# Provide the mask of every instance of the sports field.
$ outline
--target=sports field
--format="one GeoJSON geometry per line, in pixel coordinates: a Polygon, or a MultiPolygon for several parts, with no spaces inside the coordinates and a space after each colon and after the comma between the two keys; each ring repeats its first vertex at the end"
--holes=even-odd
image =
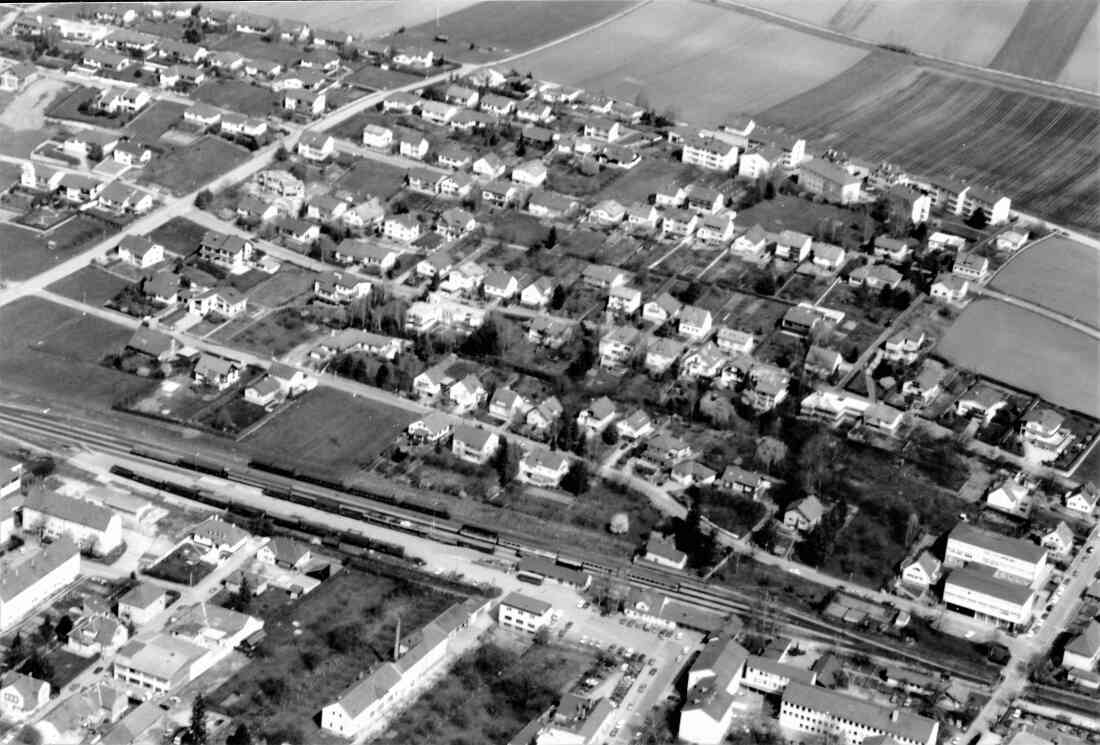
{"type": "Polygon", "coordinates": [[[1063,236],[1051,235],[1029,246],[1005,264],[996,274],[989,287],[1064,314],[1100,328],[1100,250],[1063,236]]]}
{"type": "Polygon", "coordinates": [[[660,112],[672,108],[678,118],[703,125],[717,123],[737,113],[760,111],[821,84],[856,63],[867,53],[862,49],[822,39],[726,9],[700,3],[655,2],[573,40],[517,60],[512,66],[541,78],[578,86],[633,102],[641,97],[660,112]]]}
{"type": "Polygon", "coordinates": [[[1100,358],[1097,341],[1092,337],[1024,309],[991,299],[981,299],[969,305],[939,343],[936,351],[954,364],[1014,387],[1037,394],[1049,401],[1093,417],[1100,417],[1100,390],[1095,383],[1100,377],[1100,358]]]}
{"type": "Polygon", "coordinates": [[[320,388],[307,394],[287,410],[279,414],[243,441],[244,447],[253,454],[292,466],[329,473],[334,477],[341,478],[370,463],[385,448],[394,442],[397,436],[415,417],[404,410],[373,402],[331,389],[320,388]]]}
{"type": "Polygon", "coordinates": [[[796,130],[821,147],[835,147],[871,160],[888,160],[908,170],[981,183],[1010,195],[1015,206],[1064,224],[1095,231],[1100,230],[1100,151],[1094,146],[1100,133],[1100,111],[1029,94],[1010,92],[991,86],[917,68],[902,57],[873,54],[853,68],[818,87],[761,113],[759,120],[796,130]]]}

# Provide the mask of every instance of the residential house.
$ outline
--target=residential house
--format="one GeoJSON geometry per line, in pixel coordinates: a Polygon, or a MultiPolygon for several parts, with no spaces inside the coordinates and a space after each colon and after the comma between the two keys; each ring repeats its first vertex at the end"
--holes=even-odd
{"type": "Polygon", "coordinates": [[[422,226],[414,214],[407,213],[403,214],[393,215],[386,218],[383,224],[383,235],[392,240],[402,243],[411,243],[421,236],[423,232],[422,226]]]}
{"type": "Polygon", "coordinates": [[[970,287],[970,281],[954,274],[941,274],[930,288],[930,297],[948,302],[958,303],[965,299],[970,287]]]}
{"type": "Polygon", "coordinates": [[[208,290],[192,296],[188,301],[188,311],[201,317],[215,314],[225,319],[235,318],[245,312],[247,305],[247,298],[233,287],[227,286],[208,290]]]}
{"type": "Polygon", "coordinates": [[[583,269],[581,279],[586,285],[600,289],[609,290],[613,288],[627,284],[630,278],[629,274],[618,267],[602,264],[589,264],[583,269]]]}
{"type": "Polygon", "coordinates": [[[938,581],[942,572],[942,562],[933,556],[929,551],[925,550],[911,563],[902,570],[902,581],[926,590],[938,581]]]}
{"type": "Polygon", "coordinates": [[[958,256],[952,268],[952,272],[959,277],[977,282],[985,279],[989,272],[990,265],[988,258],[972,253],[958,256]]]}
{"type": "Polygon", "coordinates": [[[401,128],[397,134],[398,151],[401,156],[417,160],[424,160],[429,152],[430,144],[428,140],[420,133],[412,130],[401,128]]]}
{"type": "Polygon", "coordinates": [[[577,423],[590,437],[599,434],[609,426],[618,414],[615,404],[605,396],[595,400],[578,414],[577,423]]]}
{"type": "MultiPolygon", "coordinates": [[[[297,113],[303,113],[313,117],[319,117],[326,109],[327,101],[326,92],[301,89],[286,89],[283,95],[283,109],[297,113]]],[[[310,132],[306,133],[315,137],[323,137],[324,133],[314,133],[310,132]]]]}
{"type": "Polygon", "coordinates": [[[814,265],[830,271],[835,271],[840,269],[844,265],[846,257],[846,252],[842,247],[827,243],[817,242],[815,241],[812,246],[814,265]]]}
{"type": "Polygon", "coordinates": [[[316,223],[288,216],[284,216],[275,220],[275,227],[277,234],[286,238],[302,246],[307,246],[311,245],[320,238],[320,226],[316,223]]]}
{"type": "Polygon", "coordinates": [[[645,450],[643,455],[645,459],[663,468],[670,468],[681,462],[695,457],[696,453],[688,443],[676,437],[665,434],[658,434],[647,441],[645,450]]]}
{"type": "Polygon", "coordinates": [[[622,204],[612,199],[605,199],[597,203],[589,212],[589,218],[598,223],[604,225],[618,225],[625,219],[626,211],[622,204]]]}
{"type": "Polygon", "coordinates": [[[411,441],[416,444],[432,444],[444,441],[453,434],[454,418],[437,411],[427,413],[424,418],[408,424],[407,433],[411,441]]]}
{"type": "Polygon", "coordinates": [[[747,179],[755,180],[762,177],[766,178],[782,166],[784,158],[782,151],[777,148],[764,146],[766,147],[754,148],[742,154],[738,161],[738,176],[747,179]]]}
{"type": "Polygon", "coordinates": [[[520,164],[513,168],[511,176],[512,180],[521,185],[531,188],[541,187],[545,183],[548,173],[546,167],[541,160],[535,159],[520,164]]]}
{"type": "Polygon", "coordinates": [[[20,62],[0,72],[0,91],[11,92],[17,92],[26,84],[37,77],[37,68],[32,64],[24,62],[20,62]]]}
{"type": "Polygon", "coordinates": [[[482,199],[489,204],[504,207],[506,207],[517,203],[520,196],[520,190],[513,182],[497,179],[483,185],[482,190],[482,199]]]}
{"type": "Polygon", "coordinates": [[[683,342],[670,338],[665,337],[656,339],[646,348],[645,366],[650,375],[659,376],[670,370],[684,352],[685,346],[683,342]]]}
{"type": "Polygon", "coordinates": [[[527,452],[520,460],[518,465],[517,478],[520,482],[546,488],[557,488],[570,469],[570,462],[569,458],[557,451],[536,448],[527,452]]]}
{"type": "Polygon", "coordinates": [[[812,248],[812,237],[798,231],[784,230],[779,233],[775,248],[775,254],[777,258],[794,261],[800,263],[809,258],[812,248]]]}
{"type": "Polygon", "coordinates": [[[846,205],[858,202],[861,197],[862,179],[849,173],[844,169],[826,160],[815,159],[801,164],[799,178],[799,184],[808,191],[823,198],[827,201],[846,205]]]}
{"type": "Polygon", "coordinates": [[[448,125],[453,118],[457,115],[460,109],[456,106],[452,104],[430,100],[424,100],[420,102],[421,118],[430,123],[442,126],[448,125]]]}
{"type": "Polygon", "coordinates": [[[524,287],[520,294],[520,303],[524,306],[534,308],[544,309],[548,307],[553,297],[554,291],[557,286],[551,278],[543,276],[524,287]]]}
{"type": "Polygon", "coordinates": [[[493,417],[508,422],[512,421],[518,416],[524,415],[530,407],[526,400],[514,391],[508,388],[497,388],[489,404],[489,414],[493,417]]]}
{"type": "Polygon", "coordinates": [[[306,218],[325,223],[334,222],[340,219],[347,210],[348,202],[326,194],[320,194],[312,197],[306,202],[306,218]]]}
{"type": "Polygon", "coordinates": [[[534,344],[554,350],[560,349],[573,338],[574,325],[567,321],[538,315],[531,323],[528,329],[527,340],[534,344]]]}
{"type": "Polygon", "coordinates": [[[637,329],[631,326],[613,326],[599,341],[598,350],[600,365],[606,369],[615,369],[628,365],[640,349],[641,334],[637,329]]]}
{"type": "Polygon", "coordinates": [[[493,432],[464,424],[455,424],[452,442],[452,452],[461,459],[478,465],[482,465],[488,462],[496,452],[499,446],[499,436],[493,432]]]}
{"type": "Polygon", "coordinates": [[[473,164],[472,169],[475,174],[482,176],[488,179],[497,179],[503,176],[506,170],[506,166],[499,156],[492,152],[488,152],[476,160],[473,164]]]}
{"type": "Polygon", "coordinates": [[[996,414],[1007,406],[1007,401],[1003,393],[989,386],[982,384],[978,384],[958,398],[955,404],[955,414],[961,417],[976,417],[986,424],[990,423],[996,414]]]}
{"type": "Polygon", "coordinates": [[[542,100],[536,99],[527,99],[518,105],[516,111],[516,117],[521,121],[536,124],[541,124],[549,122],[553,119],[553,110],[550,104],[542,100]]]}
{"type": "Polygon", "coordinates": [[[717,477],[717,472],[695,460],[685,460],[675,465],[670,474],[671,480],[685,488],[693,486],[701,486],[713,484],[717,477]]]}
{"type": "Polygon", "coordinates": [[[315,279],[313,287],[314,296],[322,301],[337,304],[346,304],[368,295],[371,289],[371,284],[365,279],[354,275],[337,272],[329,272],[315,279]]]}
{"type": "Polygon", "coordinates": [[[811,335],[818,324],[822,322],[822,317],[812,309],[800,305],[788,309],[781,320],[780,328],[783,332],[797,336],[807,337],[811,335]]]}
{"type": "Polygon", "coordinates": [[[469,108],[474,108],[477,106],[480,96],[477,90],[454,84],[450,84],[445,91],[444,97],[448,102],[460,105],[469,108]]]}
{"type": "Polygon", "coordinates": [[[712,379],[717,377],[729,361],[725,354],[712,342],[708,342],[685,355],[680,363],[679,372],[681,378],[690,380],[698,378],[707,379],[712,379]]]}
{"type": "Polygon", "coordinates": [[[640,230],[650,231],[655,230],[660,219],[660,213],[654,205],[648,203],[636,202],[626,206],[626,222],[632,228],[640,230]]]}
{"type": "Polygon", "coordinates": [[[1036,407],[1026,413],[1022,420],[1023,426],[1021,437],[1024,448],[1024,457],[1035,463],[1047,463],[1058,460],[1076,437],[1072,430],[1064,426],[1064,417],[1052,409],[1036,407]]]}
{"type": "Polygon", "coordinates": [[[685,207],[701,214],[707,214],[719,212],[725,205],[725,196],[716,189],[698,184],[690,184],[686,190],[685,207]]]}
{"type": "Polygon", "coordinates": [[[1100,660],[1100,621],[1091,620],[1082,632],[1070,639],[1063,650],[1062,665],[1068,668],[1087,671],[1095,671],[1100,660]]]}
{"type": "Polygon", "coordinates": [[[486,274],[482,285],[484,293],[490,298],[494,298],[503,301],[511,300],[519,291],[519,283],[515,275],[509,272],[497,270],[486,274]]]}
{"type": "Polygon", "coordinates": [[[667,208],[661,214],[661,235],[687,238],[694,235],[700,223],[699,213],[683,208],[667,208]]]}
{"type": "Polygon", "coordinates": [[[477,223],[473,215],[464,209],[453,207],[443,211],[435,227],[435,231],[441,235],[447,241],[458,240],[472,231],[476,228],[477,223]]]}
{"type": "Polygon", "coordinates": [[[654,323],[659,326],[677,317],[683,305],[668,293],[664,292],[655,299],[644,304],[642,314],[643,320],[654,323]]]}
{"type": "Polygon", "coordinates": [[[453,405],[457,413],[470,412],[484,405],[488,396],[487,391],[475,375],[470,374],[451,386],[447,393],[448,399],[453,405]]]}
{"type": "Polygon", "coordinates": [[[751,258],[758,258],[763,256],[767,243],[767,234],[763,227],[759,224],[755,224],[754,226],[735,238],[731,248],[736,253],[751,258]]]}
{"type": "Polygon", "coordinates": [[[885,195],[890,207],[891,213],[903,217],[906,221],[915,225],[919,225],[928,221],[932,204],[931,196],[910,185],[896,185],[889,188],[885,195]]]}
{"type": "Polygon", "coordinates": [[[755,337],[751,333],[724,326],[718,329],[715,340],[718,348],[727,353],[735,354],[750,355],[755,347],[755,337]]]}
{"type": "Polygon", "coordinates": [[[1022,248],[1027,243],[1030,238],[1030,233],[1026,230],[1008,230],[998,234],[996,240],[996,246],[998,250],[1014,252],[1022,248]]]}
{"type": "Polygon", "coordinates": [[[905,329],[894,334],[884,343],[884,358],[889,361],[901,363],[907,365],[914,363],[919,356],[927,336],[920,330],[905,329]]]}
{"type": "Polygon", "coordinates": [[[152,151],[143,145],[135,141],[126,140],[128,141],[119,142],[111,153],[113,159],[117,162],[130,167],[141,167],[147,165],[150,161],[152,157],[152,151]]]}
{"type": "Polygon", "coordinates": [[[254,183],[257,189],[262,193],[295,201],[303,200],[305,196],[305,184],[287,171],[270,169],[262,171],[257,175],[254,183]]]}
{"type": "Polygon", "coordinates": [[[364,146],[380,150],[388,150],[393,146],[394,140],[394,133],[391,128],[375,124],[368,124],[364,126],[361,139],[364,146]]]}
{"type": "Polygon", "coordinates": [[[49,702],[51,687],[48,682],[13,670],[4,674],[0,681],[0,713],[10,721],[22,721],[32,716],[49,702]]]}
{"type": "Polygon", "coordinates": [[[1014,478],[1005,480],[1002,484],[991,490],[986,497],[986,505],[991,508],[1016,517],[1025,518],[1030,514],[1034,504],[1034,487],[1022,472],[1014,478]]]}
{"type": "Polygon", "coordinates": [[[1088,517],[1093,516],[1100,501],[1100,492],[1091,481],[1068,491],[1065,496],[1065,505],[1067,509],[1088,517]]]}
{"type": "Polygon", "coordinates": [[[585,121],[583,129],[583,133],[585,137],[611,143],[615,142],[622,136],[622,132],[619,122],[603,117],[593,117],[585,121]]]}
{"type": "Polygon", "coordinates": [[[518,102],[514,99],[496,94],[488,93],[481,97],[480,109],[483,112],[500,118],[509,117],[515,113],[518,102]]]}
{"type": "Polygon", "coordinates": [[[440,194],[445,197],[456,198],[464,198],[472,192],[475,181],[473,177],[465,173],[457,172],[443,175],[437,183],[437,187],[440,194]]]}
{"type": "Polygon", "coordinates": [[[456,145],[447,145],[437,155],[437,161],[440,166],[456,170],[461,170],[471,166],[473,158],[469,150],[456,145]]]}
{"type": "Polygon", "coordinates": [[[676,548],[673,536],[665,537],[653,531],[648,538],[643,556],[645,560],[664,567],[681,570],[686,567],[687,555],[676,548]]]}
{"type": "Polygon", "coordinates": [[[903,395],[910,401],[926,406],[934,401],[943,390],[943,383],[947,376],[947,369],[940,363],[931,359],[926,359],[922,362],[921,369],[916,378],[906,381],[902,388],[903,395]]]}
{"type": "Polygon", "coordinates": [[[541,189],[537,189],[531,195],[527,205],[527,211],[536,217],[550,219],[558,219],[563,218],[575,212],[578,207],[578,201],[572,197],[541,189]]]}
{"type": "Polygon", "coordinates": [[[1059,521],[1058,525],[1049,532],[1044,535],[1041,542],[1042,546],[1050,550],[1053,554],[1061,556],[1067,556],[1071,554],[1074,545],[1075,537],[1072,529],[1067,525],[1065,521],[1059,521]]]}
{"type": "Polygon", "coordinates": [[[142,284],[142,293],[156,302],[165,305],[175,305],[179,299],[179,276],[169,271],[161,270],[156,272],[142,284]]]}
{"type": "Polygon", "coordinates": [[[626,417],[615,423],[616,431],[620,438],[633,441],[642,439],[652,434],[655,430],[653,420],[644,409],[639,408],[626,417]]]}
{"type": "Polygon", "coordinates": [[[628,316],[632,315],[638,311],[641,306],[642,293],[639,289],[622,286],[611,287],[608,298],[607,309],[609,312],[622,314],[628,316]]]}
{"type": "Polygon", "coordinates": [[[958,253],[962,252],[966,245],[967,241],[961,236],[951,234],[939,231],[937,231],[928,236],[927,247],[929,252],[936,252],[949,250],[958,253]]]}
{"type": "Polygon", "coordinates": [[[880,235],[875,238],[873,252],[875,257],[888,260],[894,263],[902,263],[910,259],[913,254],[913,249],[909,242],[903,239],[897,239],[884,235],[880,235]]]}
{"type": "Polygon", "coordinates": [[[687,305],[682,307],[679,313],[678,334],[694,342],[699,342],[705,339],[710,334],[713,324],[713,317],[709,310],[694,306],[687,305]]]}
{"type": "Polygon", "coordinates": [[[537,435],[545,435],[563,414],[563,408],[556,397],[550,397],[528,411],[525,420],[525,425],[537,435]]]}
{"type": "Polygon", "coordinates": [[[257,139],[266,135],[268,128],[266,120],[248,117],[231,112],[222,115],[220,125],[220,131],[225,134],[238,135],[257,139]]]}
{"type": "Polygon", "coordinates": [[[422,99],[418,96],[410,92],[399,91],[385,98],[383,102],[383,111],[387,113],[412,114],[414,108],[419,106],[422,99]]]}
{"type": "Polygon", "coordinates": [[[143,236],[127,235],[119,243],[117,248],[119,260],[142,269],[148,268],[164,260],[164,246],[143,236]]]}
{"type": "Polygon", "coordinates": [[[738,153],[737,146],[727,141],[713,137],[693,136],[685,139],[681,156],[681,161],[686,164],[698,166],[707,170],[724,171],[730,171],[736,164],[738,153]]]}
{"type": "Polygon", "coordinates": [[[99,206],[106,210],[112,211],[122,214],[143,214],[153,208],[153,198],[151,194],[118,181],[113,181],[105,186],[99,194],[98,199],[99,206]]]}
{"type": "Polygon", "coordinates": [[[77,204],[84,204],[98,200],[107,184],[94,178],[80,173],[66,172],[61,177],[58,184],[58,192],[68,201],[77,204]]]}
{"type": "Polygon", "coordinates": [[[696,236],[701,242],[712,244],[727,244],[733,239],[735,231],[734,217],[729,212],[720,214],[708,214],[703,217],[696,232],[696,236]]]}
{"type": "Polygon", "coordinates": [[[841,355],[835,350],[812,343],[803,361],[803,370],[808,376],[824,379],[829,379],[839,370],[842,360],[841,355]]]}
{"type": "Polygon", "coordinates": [[[193,371],[193,379],[197,384],[214,387],[219,390],[223,390],[235,384],[239,381],[241,370],[240,363],[206,353],[202,353],[193,371]]]}
{"type": "Polygon", "coordinates": [[[969,219],[976,213],[980,212],[984,214],[987,224],[994,226],[1003,224],[1007,222],[1011,213],[1011,199],[982,186],[974,186],[966,190],[959,201],[959,214],[969,219]]]}
{"type": "Polygon", "coordinates": [[[313,555],[309,544],[282,536],[275,536],[257,551],[256,559],[261,562],[289,569],[302,571],[311,561],[313,555]]]}
{"type": "Polygon", "coordinates": [[[199,250],[199,255],[202,260],[224,267],[232,272],[244,271],[252,257],[253,243],[235,234],[224,234],[213,231],[206,231],[200,241],[199,250]]]}
{"type": "Polygon", "coordinates": [[[333,154],[335,147],[335,139],[331,136],[324,133],[306,132],[301,136],[297,145],[297,154],[306,159],[319,162],[324,161],[333,154]]]}

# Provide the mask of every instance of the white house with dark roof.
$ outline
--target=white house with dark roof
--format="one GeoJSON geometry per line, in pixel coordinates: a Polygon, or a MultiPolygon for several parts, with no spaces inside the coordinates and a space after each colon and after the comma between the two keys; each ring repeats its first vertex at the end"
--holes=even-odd
{"type": "Polygon", "coordinates": [[[610,425],[617,415],[617,408],[612,400],[605,396],[595,400],[587,407],[579,412],[576,423],[590,436],[600,433],[610,425]]]}
{"type": "Polygon", "coordinates": [[[191,528],[188,533],[190,540],[199,545],[225,555],[234,553],[244,546],[250,536],[246,531],[213,515],[191,528]]]}
{"type": "Polygon", "coordinates": [[[942,573],[942,562],[926,550],[904,568],[901,575],[904,582],[925,589],[935,584],[939,579],[942,573]]]}
{"type": "Polygon", "coordinates": [[[819,524],[825,512],[824,506],[816,496],[810,495],[799,500],[790,506],[784,514],[783,525],[789,529],[804,532],[808,532],[819,524]]]}
{"type": "Polygon", "coordinates": [[[1065,496],[1065,505],[1067,509],[1088,517],[1093,516],[1100,501],[1100,492],[1093,483],[1089,482],[1068,491],[1065,496]]]}
{"type": "Polygon", "coordinates": [[[109,554],[122,543],[122,519],[110,509],[79,499],[66,496],[52,490],[43,488],[32,491],[25,500],[23,506],[23,529],[37,532],[47,538],[54,539],[67,534],[81,547],[100,555],[109,554]]]}
{"type": "Polygon", "coordinates": [[[653,531],[648,538],[643,556],[645,560],[661,566],[676,569],[684,569],[687,562],[687,555],[676,548],[674,539],[671,535],[667,537],[653,531]]]}
{"type": "Polygon", "coordinates": [[[691,341],[700,342],[709,335],[713,326],[713,317],[710,311],[703,308],[688,305],[682,307],[679,313],[678,333],[691,341]]]}
{"type": "Polygon", "coordinates": [[[1075,636],[1068,642],[1063,651],[1062,664],[1066,667],[1089,671],[1094,671],[1100,661],[1100,621],[1092,620],[1081,633],[1075,636]]]}
{"type": "Polygon", "coordinates": [[[130,623],[138,627],[145,625],[167,607],[167,594],[163,588],[151,582],[140,582],[118,600],[118,616],[124,623],[130,623]]]}
{"type": "Polygon", "coordinates": [[[164,246],[143,236],[127,235],[119,242],[117,250],[119,260],[139,268],[147,268],[164,260],[164,246]]]}
{"type": "Polygon", "coordinates": [[[455,424],[452,442],[452,452],[460,459],[479,465],[487,463],[496,452],[499,446],[499,436],[494,432],[464,424],[455,424]]]}
{"type": "Polygon", "coordinates": [[[1066,450],[1076,437],[1072,430],[1064,426],[1065,418],[1053,409],[1037,406],[1027,412],[1023,418],[1023,429],[1021,435],[1021,440],[1024,447],[1024,457],[1034,463],[1047,463],[1057,460],[1066,450]]]}
{"type": "Polygon", "coordinates": [[[989,258],[973,253],[958,256],[952,267],[952,272],[956,275],[962,278],[973,281],[980,281],[986,278],[989,273],[990,265],[989,258]]]}
{"type": "Polygon", "coordinates": [[[501,387],[496,389],[489,405],[489,415],[503,421],[510,421],[525,413],[531,407],[524,398],[509,388],[501,387]]]}
{"type": "Polygon", "coordinates": [[[521,482],[548,488],[556,488],[569,471],[570,461],[568,457],[557,451],[552,451],[547,449],[533,448],[520,459],[517,472],[517,479],[521,482]]]}
{"type": "Polygon", "coordinates": [[[1047,532],[1042,538],[1041,544],[1048,549],[1054,554],[1061,556],[1068,556],[1072,551],[1075,540],[1073,530],[1069,527],[1065,521],[1059,521],[1056,527],[1047,532]]]}
{"type": "Polygon", "coordinates": [[[51,688],[48,682],[13,670],[4,674],[0,681],[0,714],[10,721],[22,721],[30,717],[49,702],[51,688]]]}
{"type": "Polygon", "coordinates": [[[649,414],[642,408],[638,408],[630,414],[615,423],[616,431],[621,438],[628,440],[639,440],[652,434],[655,430],[653,421],[649,414]]]}

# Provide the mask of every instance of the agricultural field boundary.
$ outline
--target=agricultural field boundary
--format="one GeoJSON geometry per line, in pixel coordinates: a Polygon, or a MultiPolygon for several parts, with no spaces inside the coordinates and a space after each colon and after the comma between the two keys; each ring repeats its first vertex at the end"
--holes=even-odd
{"type": "Polygon", "coordinates": [[[1020,92],[1052,98],[1063,102],[1100,109],[1100,95],[1088,90],[1060,83],[1035,78],[913,51],[906,53],[889,50],[878,43],[779,13],[757,7],[735,0],[695,0],[706,4],[723,6],[735,11],[786,26],[836,42],[887,52],[908,60],[917,65],[926,67],[974,81],[1020,92]]]}

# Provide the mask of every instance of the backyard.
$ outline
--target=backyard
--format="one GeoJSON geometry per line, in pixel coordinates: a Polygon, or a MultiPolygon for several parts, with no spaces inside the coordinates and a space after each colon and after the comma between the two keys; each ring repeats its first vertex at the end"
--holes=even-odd
{"type": "Polygon", "coordinates": [[[197,87],[191,94],[195,99],[204,103],[250,116],[263,118],[275,112],[278,97],[270,88],[238,80],[210,80],[197,87]]]}
{"type": "Polygon", "coordinates": [[[206,136],[186,147],[173,147],[162,156],[154,159],[140,176],[141,182],[158,184],[178,196],[192,192],[216,177],[231,170],[251,157],[248,150],[216,136],[206,136]]]}
{"type": "Polygon", "coordinates": [[[189,256],[196,251],[203,235],[208,229],[184,217],[175,217],[157,228],[148,235],[151,240],[164,246],[166,252],[173,253],[183,257],[189,256]]]}
{"type": "Polygon", "coordinates": [[[298,601],[287,601],[285,594],[269,591],[255,599],[248,611],[264,619],[267,636],[251,663],[210,695],[211,705],[241,719],[253,733],[264,737],[270,742],[327,742],[327,736],[315,725],[315,716],[323,706],[335,700],[365,672],[392,658],[398,616],[408,638],[457,599],[409,582],[352,570],[341,572],[298,601]]]}
{"type": "Polygon", "coordinates": [[[82,268],[62,279],[50,285],[47,289],[65,297],[93,305],[102,305],[119,294],[121,290],[131,284],[128,280],[91,264],[82,268]]]}
{"type": "Polygon", "coordinates": [[[556,701],[558,697],[592,662],[591,656],[576,649],[536,644],[522,653],[490,642],[465,655],[456,662],[446,676],[399,716],[375,742],[381,745],[401,745],[430,742],[434,745],[462,745],[468,743],[505,743],[535,717],[556,701]]]}

